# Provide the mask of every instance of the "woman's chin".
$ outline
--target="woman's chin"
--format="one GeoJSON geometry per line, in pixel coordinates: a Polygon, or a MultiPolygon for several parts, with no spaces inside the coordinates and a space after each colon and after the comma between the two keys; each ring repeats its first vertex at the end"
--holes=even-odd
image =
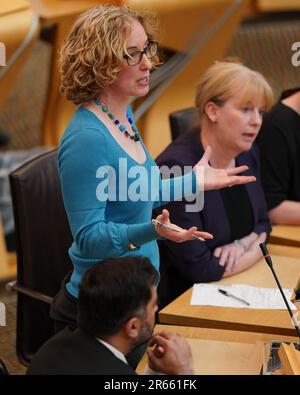
{"type": "Polygon", "coordinates": [[[240,153],[245,152],[246,152],[250,151],[253,145],[253,141],[250,141],[246,142],[242,142],[244,143],[240,145],[239,150],[240,148],[240,153]]]}
{"type": "Polygon", "coordinates": [[[148,94],[149,92],[149,85],[141,87],[138,88],[140,89],[137,89],[135,96],[138,97],[142,97],[148,94]]]}

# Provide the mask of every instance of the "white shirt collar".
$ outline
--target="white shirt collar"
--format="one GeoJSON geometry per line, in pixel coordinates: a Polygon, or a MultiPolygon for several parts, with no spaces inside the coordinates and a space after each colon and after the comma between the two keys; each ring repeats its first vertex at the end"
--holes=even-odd
{"type": "Polygon", "coordinates": [[[118,350],[113,346],[110,344],[106,342],[101,339],[97,338],[97,340],[101,343],[107,348],[119,359],[125,363],[128,364],[128,363],[124,355],[118,350]]]}

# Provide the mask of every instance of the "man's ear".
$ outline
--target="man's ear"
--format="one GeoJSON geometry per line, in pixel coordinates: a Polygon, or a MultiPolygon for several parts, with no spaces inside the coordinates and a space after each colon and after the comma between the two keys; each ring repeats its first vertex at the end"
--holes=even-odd
{"type": "Polygon", "coordinates": [[[130,318],[126,323],[124,328],[127,336],[131,339],[135,339],[139,337],[142,323],[140,318],[135,316],[135,317],[130,318]]]}
{"type": "Polygon", "coordinates": [[[218,122],[218,117],[219,109],[218,105],[211,101],[207,102],[204,109],[205,113],[211,122],[216,123],[218,122]]]}

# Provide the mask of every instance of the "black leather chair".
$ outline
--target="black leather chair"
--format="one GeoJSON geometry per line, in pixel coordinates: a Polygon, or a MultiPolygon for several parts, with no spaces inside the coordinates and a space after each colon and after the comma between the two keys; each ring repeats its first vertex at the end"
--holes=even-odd
{"type": "Polygon", "coordinates": [[[54,334],[53,322],[49,316],[49,310],[51,301],[60,288],[61,282],[66,274],[72,267],[68,254],[68,249],[72,241],[72,237],[63,203],[57,166],[57,149],[39,155],[10,173],[10,184],[12,197],[16,234],[17,258],[17,282],[11,287],[18,292],[17,311],[17,325],[16,348],[19,361],[27,366],[31,361],[34,354],[44,342],[54,334]]]}
{"type": "Polygon", "coordinates": [[[5,365],[3,361],[0,359],[0,376],[3,375],[9,375],[9,374],[5,365]]]}
{"type": "Polygon", "coordinates": [[[182,134],[189,130],[196,128],[194,127],[199,127],[199,120],[197,112],[198,111],[194,108],[189,108],[181,110],[180,110],[170,113],[169,118],[170,125],[171,127],[171,131],[172,141],[173,141],[182,134]]]}

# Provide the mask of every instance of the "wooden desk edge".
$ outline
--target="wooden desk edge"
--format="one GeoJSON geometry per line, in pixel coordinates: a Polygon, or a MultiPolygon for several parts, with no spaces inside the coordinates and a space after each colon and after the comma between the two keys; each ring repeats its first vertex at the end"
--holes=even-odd
{"type": "Polygon", "coordinates": [[[295,336],[295,330],[293,327],[289,328],[282,328],[259,325],[246,324],[233,322],[223,321],[219,321],[208,319],[178,316],[169,313],[159,312],[159,318],[160,324],[167,324],[181,326],[186,326],[206,328],[218,329],[240,331],[250,332],[254,332],[278,335],[289,336],[295,336]]]}
{"type": "Polygon", "coordinates": [[[299,248],[300,246],[300,241],[291,239],[289,239],[279,236],[272,236],[272,234],[271,233],[269,243],[271,244],[287,246],[291,247],[295,247],[299,248]]]}

